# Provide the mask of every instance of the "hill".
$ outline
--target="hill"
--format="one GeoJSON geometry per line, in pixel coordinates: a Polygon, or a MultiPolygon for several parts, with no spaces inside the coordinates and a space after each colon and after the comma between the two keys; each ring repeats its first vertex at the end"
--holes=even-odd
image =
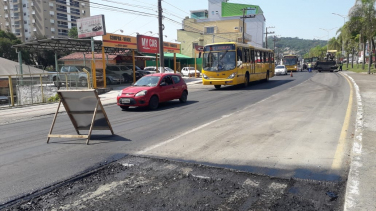
{"type": "MultiPolygon", "coordinates": [[[[310,49],[315,47],[319,45],[321,46],[325,46],[327,44],[327,40],[317,40],[301,39],[297,37],[293,38],[289,37],[278,37],[275,44],[276,46],[276,53],[279,54],[296,54],[300,56],[301,58],[304,54],[308,53],[310,49]]],[[[273,49],[274,43],[273,39],[275,38],[273,36],[269,36],[267,41],[269,49],[273,49]]]]}

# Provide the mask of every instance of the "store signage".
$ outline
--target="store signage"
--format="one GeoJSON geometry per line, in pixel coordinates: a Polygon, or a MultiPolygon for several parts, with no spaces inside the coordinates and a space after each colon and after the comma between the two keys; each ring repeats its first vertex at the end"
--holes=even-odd
{"type": "Polygon", "coordinates": [[[84,38],[89,37],[102,36],[106,34],[104,15],[95,15],[97,16],[92,16],[84,18],[78,19],[76,20],[77,24],[78,38],[84,38]]]}
{"type": "Polygon", "coordinates": [[[151,53],[155,54],[159,53],[159,38],[149,36],[141,35],[137,35],[137,46],[138,52],[145,53],[151,53]]]}
{"type": "Polygon", "coordinates": [[[176,43],[164,42],[164,52],[175,53],[180,53],[181,51],[181,45],[176,43]]]}
{"type": "Polygon", "coordinates": [[[133,49],[137,50],[137,39],[136,37],[128,36],[113,34],[107,34],[102,37],[103,42],[103,46],[106,47],[118,48],[133,49]]]}

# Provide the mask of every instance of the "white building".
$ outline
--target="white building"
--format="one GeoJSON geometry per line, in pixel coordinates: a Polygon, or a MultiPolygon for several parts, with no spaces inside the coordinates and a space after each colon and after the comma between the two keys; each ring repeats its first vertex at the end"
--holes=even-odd
{"type": "Polygon", "coordinates": [[[191,18],[197,19],[197,23],[207,22],[228,20],[235,19],[241,19],[243,16],[243,9],[245,9],[245,16],[252,16],[252,18],[245,18],[246,29],[245,34],[252,36],[250,44],[257,47],[263,47],[265,40],[265,35],[264,33],[266,28],[265,23],[266,20],[264,16],[263,12],[259,6],[255,5],[240,4],[232,3],[228,3],[228,0],[208,0],[208,10],[203,10],[191,11],[191,18]]]}

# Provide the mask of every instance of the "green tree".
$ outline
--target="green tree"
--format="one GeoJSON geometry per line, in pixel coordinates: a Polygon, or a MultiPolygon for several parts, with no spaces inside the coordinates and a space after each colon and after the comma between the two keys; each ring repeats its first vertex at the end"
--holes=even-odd
{"type": "MultiPolygon", "coordinates": [[[[15,48],[12,48],[12,46],[17,44],[21,44],[21,40],[18,39],[13,33],[0,30],[0,57],[14,61],[18,61],[18,53],[17,53],[15,48]]],[[[22,50],[21,52],[24,64],[32,64],[32,60],[31,59],[30,54],[28,51],[24,51],[22,50]]]]}
{"type": "MultiPolygon", "coordinates": [[[[363,44],[363,55],[365,55],[365,47],[368,39],[368,41],[371,47],[373,42],[374,44],[373,38],[376,33],[376,11],[375,6],[376,0],[357,0],[355,6],[351,9],[350,14],[350,27],[353,32],[359,32],[360,36],[360,40],[363,44]]],[[[370,68],[372,60],[370,58],[368,69],[368,73],[370,74],[370,68]]],[[[364,56],[363,65],[363,70],[365,67],[365,58],[364,56]]],[[[372,59],[372,48],[371,50],[370,57],[372,59]]]]}
{"type": "Polygon", "coordinates": [[[77,27],[73,27],[69,30],[68,35],[68,37],[71,38],[78,39],[78,32],[77,27]]]}

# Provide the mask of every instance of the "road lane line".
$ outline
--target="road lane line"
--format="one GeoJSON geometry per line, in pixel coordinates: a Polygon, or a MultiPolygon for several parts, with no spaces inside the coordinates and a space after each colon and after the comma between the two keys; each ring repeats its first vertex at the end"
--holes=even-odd
{"type": "Polygon", "coordinates": [[[350,168],[347,181],[344,208],[345,211],[350,210],[359,210],[359,207],[357,203],[357,200],[360,195],[359,188],[360,181],[359,177],[360,173],[359,169],[362,165],[362,141],[363,119],[363,106],[359,88],[354,79],[345,73],[341,73],[351,80],[355,88],[357,103],[357,112],[355,132],[354,137],[354,141],[351,155],[351,159],[350,168]]]}
{"type": "MultiPolygon", "coordinates": [[[[141,155],[147,152],[164,145],[169,143],[177,139],[196,131],[212,124],[221,120],[229,117],[235,114],[246,110],[252,107],[269,99],[281,93],[279,92],[278,92],[260,101],[246,107],[242,109],[226,115],[224,115],[218,119],[212,121],[208,123],[206,123],[202,125],[192,129],[186,132],[175,137],[165,141],[149,147],[143,150],[139,151],[134,154],[138,155],[141,155]]],[[[304,81],[283,91],[287,91],[296,87],[297,86],[305,83],[313,77],[313,76],[304,81]]]]}
{"type": "Polygon", "coordinates": [[[346,144],[346,138],[351,119],[352,108],[353,102],[353,86],[349,79],[346,77],[344,77],[347,81],[350,87],[350,91],[348,104],[346,113],[343,125],[338,143],[331,168],[333,171],[334,169],[339,170],[340,168],[342,163],[344,151],[346,144]]]}

